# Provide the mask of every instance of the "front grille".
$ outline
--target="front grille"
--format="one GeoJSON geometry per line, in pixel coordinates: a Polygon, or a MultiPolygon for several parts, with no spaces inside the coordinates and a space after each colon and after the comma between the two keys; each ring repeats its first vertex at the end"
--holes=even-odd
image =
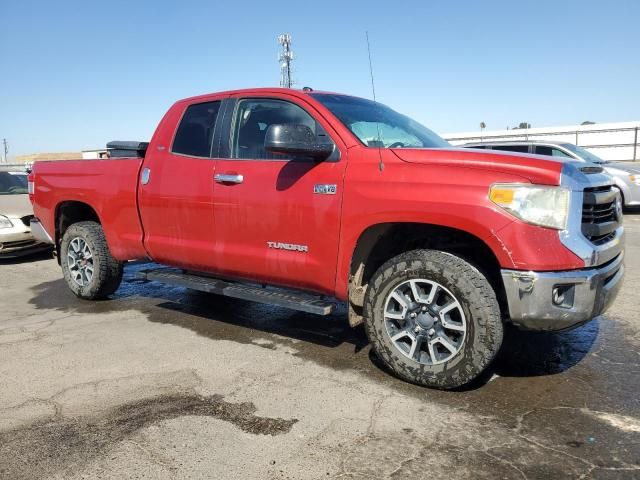
{"type": "Polygon", "coordinates": [[[593,243],[597,245],[604,244],[615,237],[615,232],[621,221],[617,207],[617,201],[618,195],[617,190],[610,186],[587,188],[584,191],[584,196],[582,218],[582,233],[593,243]]]}
{"type": "Polygon", "coordinates": [[[36,217],[33,215],[26,215],[28,216],[21,217],[21,220],[25,226],[30,227],[30,220],[36,217]]]}

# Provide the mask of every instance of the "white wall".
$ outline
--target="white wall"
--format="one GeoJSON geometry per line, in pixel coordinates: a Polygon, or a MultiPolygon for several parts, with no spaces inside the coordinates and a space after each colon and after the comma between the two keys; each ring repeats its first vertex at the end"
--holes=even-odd
{"type": "Polygon", "coordinates": [[[102,149],[100,150],[88,150],[82,151],[82,159],[93,159],[106,158],[107,149],[102,149]]]}
{"type": "Polygon", "coordinates": [[[441,135],[453,145],[460,145],[470,142],[491,141],[540,140],[573,143],[585,148],[605,160],[628,161],[640,161],[640,122],[630,122],[605,123],[590,125],[575,125],[571,126],[507,130],[489,130],[472,132],[448,133],[441,135]],[[634,156],[634,142],[635,144],[635,159],[634,156]]]}

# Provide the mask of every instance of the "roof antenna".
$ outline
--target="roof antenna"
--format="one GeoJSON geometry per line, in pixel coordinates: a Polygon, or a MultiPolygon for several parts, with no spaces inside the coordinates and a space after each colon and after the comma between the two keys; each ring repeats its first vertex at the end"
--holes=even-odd
{"type": "MultiPolygon", "coordinates": [[[[371,80],[371,84],[373,99],[374,104],[377,104],[376,98],[373,69],[372,66],[371,52],[368,31],[365,31],[367,45],[369,65],[370,74],[371,80]]],[[[376,124],[378,139],[379,168],[381,172],[384,170],[384,164],[382,158],[382,154],[381,150],[382,146],[380,144],[382,143],[379,124],[377,121],[376,124]]]]}

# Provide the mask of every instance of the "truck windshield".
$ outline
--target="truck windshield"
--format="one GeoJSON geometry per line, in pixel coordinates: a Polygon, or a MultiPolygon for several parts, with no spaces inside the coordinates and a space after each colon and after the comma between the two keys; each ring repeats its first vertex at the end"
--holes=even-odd
{"type": "Polygon", "coordinates": [[[27,184],[27,176],[23,174],[19,174],[11,172],[0,172],[0,195],[20,194],[24,194],[28,193],[27,184]]]}
{"type": "Polygon", "coordinates": [[[327,108],[365,145],[371,147],[398,148],[451,148],[450,144],[433,132],[410,118],[400,114],[385,105],[365,99],[343,95],[316,93],[310,95],[327,108]]]}

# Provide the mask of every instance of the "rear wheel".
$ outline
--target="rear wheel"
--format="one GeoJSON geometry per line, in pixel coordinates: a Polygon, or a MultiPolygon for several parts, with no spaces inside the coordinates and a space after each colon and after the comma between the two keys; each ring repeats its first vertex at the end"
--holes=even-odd
{"type": "Polygon", "coordinates": [[[113,258],[108,248],[102,227],[96,222],[87,221],[73,224],[66,230],[61,243],[61,264],[64,276],[68,286],[78,297],[86,299],[98,299],[106,297],[116,291],[121,282],[123,274],[123,263],[113,258]]]}
{"type": "Polygon", "coordinates": [[[366,331],[376,353],[393,372],[403,379],[420,385],[446,389],[462,386],[478,377],[496,356],[502,342],[503,328],[499,307],[494,291],[482,273],[461,258],[444,252],[431,250],[415,250],[400,255],[388,261],[377,271],[369,285],[365,302],[366,331]]]}

